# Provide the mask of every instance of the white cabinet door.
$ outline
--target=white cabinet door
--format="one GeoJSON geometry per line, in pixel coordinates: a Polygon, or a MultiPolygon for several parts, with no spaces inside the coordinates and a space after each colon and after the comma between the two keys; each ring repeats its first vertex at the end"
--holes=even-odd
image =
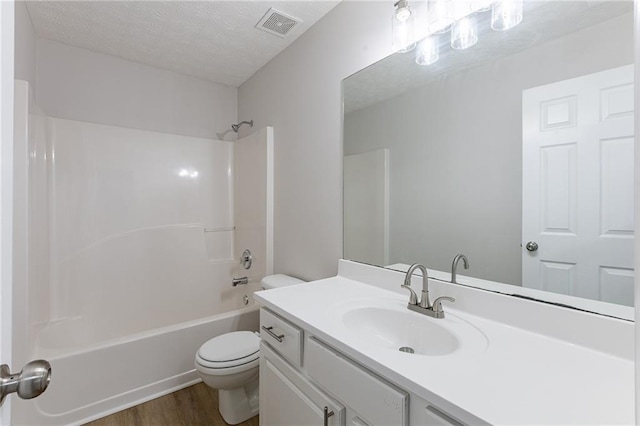
{"type": "Polygon", "coordinates": [[[634,175],[634,112],[633,68],[629,65],[523,91],[523,286],[559,293],[633,306],[634,175]],[[526,246],[529,241],[537,243],[537,250],[528,251],[526,246]]]}
{"type": "Polygon", "coordinates": [[[337,398],[362,419],[353,423],[358,425],[364,422],[369,425],[382,426],[390,425],[401,426],[409,424],[408,408],[409,404],[409,396],[407,392],[381,379],[315,338],[311,337],[305,340],[305,357],[304,362],[307,373],[312,380],[333,396],[337,398]]]}
{"type": "Polygon", "coordinates": [[[328,419],[328,425],[338,426],[343,424],[344,408],[310,383],[290,366],[266,345],[262,342],[261,346],[260,381],[260,426],[323,426],[325,419],[324,407],[332,414],[328,419]]]}

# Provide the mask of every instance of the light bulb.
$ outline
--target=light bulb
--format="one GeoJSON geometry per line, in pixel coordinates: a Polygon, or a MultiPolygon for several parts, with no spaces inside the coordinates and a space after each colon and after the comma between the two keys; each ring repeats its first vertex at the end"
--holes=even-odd
{"type": "Polygon", "coordinates": [[[523,0],[501,0],[493,5],[491,21],[491,28],[498,31],[506,31],[518,25],[523,20],[523,0]]]}
{"type": "Polygon", "coordinates": [[[396,51],[401,52],[407,52],[415,48],[414,20],[414,16],[406,0],[401,0],[394,4],[396,8],[392,17],[393,46],[396,51]]]}
{"type": "Polygon", "coordinates": [[[396,17],[397,19],[402,22],[406,21],[411,15],[411,10],[407,7],[400,7],[395,11],[396,17]]]}
{"type": "Polygon", "coordinates": [[[476,44],[478,40],[477,29],[477,24],[475,18],[472,16],[468,16],[456,22],[452,30],[451,37],[451,48],[459,50],[466,49],[476,44]]]}
{"type": "Polygon", "coordinates": [[[424,39],[418,44],[418,48],[416,54],[416,63],[419,65],[429,65],[434,63],[438,61],[439,57],[439,47],[438,40],[436,36],[429,36],[424,39]]]}

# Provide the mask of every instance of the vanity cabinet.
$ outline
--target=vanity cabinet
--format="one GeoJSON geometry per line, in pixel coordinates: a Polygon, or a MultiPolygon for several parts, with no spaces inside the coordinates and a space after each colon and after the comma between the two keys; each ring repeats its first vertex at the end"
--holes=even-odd
{"type": "Polygon", "coordinates": [[[295,425],[374,426],[383,425],[406,426],[410,424],[432,426],[459,426],[463,424],[432,405],[389,382],[328,345],[316,336],[293,323],[264,308],[261,311],[261,346],[260,375],[260,425],[267,426],[295,425]]]}
{"type": "Polygon", "coordinates": [[[282,357],[278,355],[266,344],[262,342],[261,346],[260,375],[260,425],[300,426],[305,425],[328,425],[337,426],[344,425],[344,407],[320,390],[302,375],[291,367],[282,357]]]}

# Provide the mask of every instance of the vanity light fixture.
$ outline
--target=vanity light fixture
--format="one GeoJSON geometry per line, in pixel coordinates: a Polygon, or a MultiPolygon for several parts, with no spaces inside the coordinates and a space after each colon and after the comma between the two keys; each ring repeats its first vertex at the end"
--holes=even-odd
{"type": "Polygon", "coordinates": [[[427,7],[427,12],[428,16],[427,23],[429,33],[438,34],[448,32],[452,27],[455,22],[455,12],[456,4],[451,0],[428,0],[427,7]]]}
{"type": "MultiPolygon", "coordinates": [[[[491,29],[498,31],[506,31],[518,25],[523,19],[524,0],[470,0],[466,1],[446,0],[427,0],[427,23],[428,34],[426,38],[419,43],[419,48],[416,54],[416,63],[420,65],[429,65],[435,63],[439,58],[439,47],[433,34],[441,34],[451,30],[451,47],[456,50],[462,50],[474,46],[478,41],[478,15],[491,9],[491,29]]],[[[405,0],[401,0],[396,3],[396,14],[394,14],[394,41],[396,32],[395,22],[396,16],[401,7],[408,7],[405,0]]]]}
{"type": "Polygon", "coordinates": [[[395,9],[392,18],[393,46],[397,52],[407,52],[412,50],[416,47],[414,29],[414,14],[409,5],[407,0],[399,0],[394,5],[395,9]]]}
{"type": "Polygon", "coordinates": [[[491,28],[497,31],[506,31],[518,25],[523,20],[523,0],[500,0],[492,7],[491,28]]]}
{"type": "Polygon", "coordinates": [[[458,20],[454,25],[451,32],[451,46],[453,49],[460,50],[466,49],[476,44],[478,40],[477,29],[477,23],[474,15],[470,15],[458,20]]]}
{"type": "Polygon", "coordinates": [[[416,54],[416,63],[420,65],[429,65],[434,63],[438,61],[439,57],[438,35],[432,35],[425,38],[419,42],[416,54]]]}

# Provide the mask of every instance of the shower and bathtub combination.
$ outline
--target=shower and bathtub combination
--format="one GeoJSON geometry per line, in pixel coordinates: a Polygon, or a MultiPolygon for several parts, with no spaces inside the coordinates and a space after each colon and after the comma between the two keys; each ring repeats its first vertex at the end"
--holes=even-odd
{"type": "Polygon", "coordinates": [[[16,185],[23,185],[28,197],[16,203],[17,220],[28,239],[25,249],[17,252],[18,278],[24,276],[24,285],[15,297],[24,308],[24,317],[15,320],[24,333],[24,344],[17,348],[25,359],[44,358],[52,363],[53,377],[48,391],[32,402],[14,401],[16,424],[79,424],[200,381],[192,363],[199,346],[216,335],[239,330],[258,330],[258,311],[251,298],[264,275],[272,273],[273,129],[265,128],[236,142],[189,137],[48,117],[30,101],[28,83],[16,81],[16,140],[22,137],[29,149],[16,154],[16,185]],[[245,270],[239,259],[246,248],[252,252],[252,266],[245,270]],[[232,286],[233,278],[248,276],[248,285],[232,286]]]}

